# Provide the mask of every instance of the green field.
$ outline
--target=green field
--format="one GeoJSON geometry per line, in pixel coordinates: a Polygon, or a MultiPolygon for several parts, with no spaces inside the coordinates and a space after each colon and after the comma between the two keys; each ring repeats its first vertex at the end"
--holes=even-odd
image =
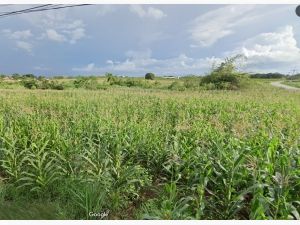
{"type": "Polygon", "coordinates": [[[188,90],[184,91],[119,87],[112,86],[105,90],[66,89],[62,91],[50,90],[28,90],[16,85],[6,85],[14,89],[0,89],[0,219],[102,219],[90,213],[108,213],[103,219],[300,219],[300,92],[291,92],[270,86],[268,82],[253,81],[251,88],[234,91],[208,90],[188,90]]]}

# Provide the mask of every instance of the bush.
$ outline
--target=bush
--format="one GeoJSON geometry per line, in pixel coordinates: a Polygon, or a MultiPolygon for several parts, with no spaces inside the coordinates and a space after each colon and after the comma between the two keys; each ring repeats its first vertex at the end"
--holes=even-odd
{"type": "Polygon", "coordinates": [[[42,79],[38,85],[38,88],[41,89],[45,90],[46,89],[50,89],[50,81],[45,79],[43,79],[43,81],[42,79]]]}
{"type": "Polygon", "coordinates": [[[184,87],[188,89],[193,88],[197,88],[195,87],[199,86],[199,78],[196,79],[198,80],[194,79],[185,79],[184,82],[184,87]]]}
{"type": "Polygon", "coordinates": [[[59,90],[64,90],[64,88],[63,84],[59,83],[55,81],[51,81],[50,84],[50,89],[59,90]]]}
{"type": "Polygon", "coordinates": [[[149,83],[144,81],[132,78],[122,78],[115,76],[111,74],[107,74],[106,77],[107,77],[107,81],[109,84],[110,85],[114,85],[130,87],[134,87],[151,88],[152,86],[153,85],[149,83]]]}
{"type": "Polygon", "coordinates": [[[80,88],[93,89],[97,89],[97,83],[95,78],[85,77],[81,77],[77,79],[74,82],[75,89],[76,88],[80,88]]]}
{"type": "Polygon", "coordinates": [[[37,81],[34,79],[27,79],[29,80],[24,80],[23,82],[23,86],[28,89],[36,89],[38,86],[37,81]]]}
{"type": "Polygon", "coordinates": [[[240,88],[241,86],[241,79],[243,78],[240,73],[236,72],[235,61],[242,56],[239,55],[234,57],[225,59],[225,61],[223,62],[208,75],[203,77],[201,80],[200,84],[206,86],[208,85],[206,84],[212,84],[214,85],[209,85],[210,88],[214,87],[216,89],[234,90],[240,88]]]}
{"type": "Polygon", "coordinates": [[[172,90],[183,91],[185,90],[185,87],[181,85],[178,81],[175,81],[171,83],[168,87],[168,89],[172,90]]]}
{"type": "Polygon", "coordinates": [[[60,90],[64,90],[64,86],[56,81],[51,81],[47,79],[38,80],[34,79],[27,79],[22,82],[24,87],[28,89],[40,89],[44,90],[49,89],[60,90]]]}
{"type": "Polygon", "coordinates": [[[155,76],[155,74],[153,73],[148,73],[145,75],[145,79],[148,80],[154,80],[155,76]]]}

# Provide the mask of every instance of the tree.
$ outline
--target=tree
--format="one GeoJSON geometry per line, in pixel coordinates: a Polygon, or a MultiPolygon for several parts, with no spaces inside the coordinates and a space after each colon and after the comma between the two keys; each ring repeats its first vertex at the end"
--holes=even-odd
{"type": "Polygon", "coordinates": [[[110,82],[113,78],[114,77],[112,73],[106,73],[105,76],[107,78],[107,82],[110,82]]]}
{"type": "Polygon", "coordinates": [[[154,80],[155,76],[155,74],[153,73],[148,73],[145,75],[145,79],[148,80],[154,80]]]}
{"type": "Polygon", "coordinates": [[[35,75],[31,74],[26,74],[22,76],[24,77],[22,78],[28,78],[35,79],[36,78],[35,75]]]}
{"type": "Polygon", "coordinates": [[[201,79],[201,84],[204,85],[208,85],[213,87],[213,89],[236,89],[240,87],[240,73],[237,71],[236,66],[236,61],[242,57],[244,57],[242,55],[238,55],[230,58],[226,58],[219,66],[215,67],[209,75],[205,76],[201,79]]]}
{"type": "Polygon", "coordinates": [[[19,74],[17,73],[13,73],[15,74],[12,74],[12,78],[15,80],[21,79],[23,77],[19,74]]]}

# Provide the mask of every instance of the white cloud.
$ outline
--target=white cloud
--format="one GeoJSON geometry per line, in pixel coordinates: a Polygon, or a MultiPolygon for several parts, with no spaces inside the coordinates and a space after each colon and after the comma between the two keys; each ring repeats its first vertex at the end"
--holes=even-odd
{"type": "Polygon", "coordinates": [[[32,44],[29,43],[24,41],[18,41],[16,42],[17,48],[18,48],[23,50],[27,52],[28,53],[32,53],[32,44]]]}
{"type": "Polygon", "coordinates": [[[204,73],[210,70],[214,62],[215,63],[219,63],[221,59],[214,57],[208,57],[195,59],[182,54],[176,57],[164,59],[158,59],[151,57],[151,50],[147,50],[143,51],[129,51],[124,54],[128,57],[122,62],[110,60],[106,60],[106,65],[102,67],[98,67],[93,63],[81,68],[79,67],[73,69],[73,71],[87,72],[102,73],[108,72],[123,73],[129,73],[132,75],[138,74],[140,75],[150,71],[156,73],[160,75],[167,75],[176,74],[180,75],[185,74],[190,74],[192,73],[197,74],[204,73]]]}
{"type": "Polygon", "coordinates": [[[246,63],[245,67],[249,70],[258,70],[281,71],[285,71],[290,70],[298,66],[300,59],[300,49],[297,45],[297,42],[294,35],[294,31],[292,26],[288,25],[274,32],[262,33],[252,38],[246,40],[236,49],[231,54],[241,53],[247,57],[246,63]]]}
{"type": "Polygon", "coordinates": [[[27,39],[33,36],[31,32],[31,30],[26,30],[14,31],[14,32],[9,29],[6,29],[2,30],[2,33],[8,37],[8,38],[13,39],[19,40],[22,39],[27,39]]]}
{"type": "Polygon", "coordinates": [[[64,42],[66,39],[67,38],[63,35],[58,33],[56,30],[52,29],[47,29],[46,31],[46,35],[48,39],[53,41],[60,42],[64,42]]]}
{"type": "Polygon", "coordinates": [[[39,36],[39,40],[47,39],[52,41],[61,42],[68,42],[71,44],[75,44],[80,40],[86,37],[85,25],[83,21],[79,19],[70,18],[66,12],[58,11],[48,11],[41,13],[36,13],[29,16],[25,14],[20,16],[27,21],[32,25],[40,30],[41,34],[39,36]]]}
{"type": "Polygon", "coordinates": [[[73,22],[65,23],[60,24],[56,26],[57,28],[65,30],[69,30],[81,28],[85,26],[82,20],[74,20],[73,22]]]}
{"type": "Polygon", "coordinates": [[[162,11],[156,8],[150,7],[148,8],[148,12],[147,12],[149,17],[152,17],[156,19],[160,19],[166,16],[166,14],[162,11]]]}
{"type": "Polygon", "coordinates": [[[25,51],[28,53],[32,53],[33,45],[27,41],[24,40],[26,40],[33,36],[33,35],[29,29],[28,30],[12,31],[9,29],[3,29],[1,33],[5,35],[8,38],[12,40],[14,40],[14,42],[17,48],[25,51]]]}
{"type": "Polygon", "coordinates": [[[85,29],[83,28],[76,28],[76,29],[69,31],[66,32],[69,34],[70,39],[70,43],[73,44],[74,44],[79,40],[85,37],[86,36],[85,33],[85,29]]]}
{"type": "Polygon", "coordinates": [[[144,8],[140,5],[131,5],[129,10],[137,15],[142,18],[152,18],[157,20],[162,19],[162,18],[167,16],[162,10],[152,7],[144,8]]]}
{"type": "Polygon", "coordinates": [[[189,31],[191,35],[191,39],[195,42],[195,45],[190,45],[193,47],[208,47],[212,45],[219,40],[225,37],[234,33],[236,27],[244,25],[248,23],[259,16],[251,14],[251,13],[255,7],[254,5],[230,5],[214,10],[208,12],[196,18],[192,23],[191,29],[189,31]]]}

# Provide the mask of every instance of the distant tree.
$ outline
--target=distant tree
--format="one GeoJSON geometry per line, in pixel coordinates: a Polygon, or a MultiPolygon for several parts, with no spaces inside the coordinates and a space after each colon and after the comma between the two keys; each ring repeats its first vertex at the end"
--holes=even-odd
{"type": "Polygon", "coordinates": [[[147,80],[154,80],[155,76],[155,74],[153,73],[146,73],[145,78],[147,80]]]}
{"type": "Polygon", "coordinates": [[[286,77],[284,76],[286,75],[279,73],[259,73],[255,74],[251,74],[250,77],[251,78],[269,79],[273,79],[286,77]]]}
{"type": "Polygon", "coordinates": [[[45,76],[38,76],[37,79],[40,80],[44,80],[45,78],[45,76]]]}
{"type": "Polygon", "coordinates": [[[112,80],[113,76],[114,77],[112,73],[106,73],[105,76],[107,78],[107,82],[110,82],[108,81],[112,80]]]}
{"type": "Polygon", "coordinates": [[[297,74],[289,76],[288,77],[287,79],[292,80],[299,80],[300,78],[300,74],[297,74]]]}
{"type": "Polygon", "coordinates": [[[19,74],[17,73],[13,73],[15,74],[12,74],[12,78],[15,80],[21,79],[23,77],[19,74]]]}
{"type": "Polygon", "coordinates": [[[36,78],[35,75],[31,74],[26,74],[21,77],[26,78],[34,78],[32,79],[36,78]]]}

